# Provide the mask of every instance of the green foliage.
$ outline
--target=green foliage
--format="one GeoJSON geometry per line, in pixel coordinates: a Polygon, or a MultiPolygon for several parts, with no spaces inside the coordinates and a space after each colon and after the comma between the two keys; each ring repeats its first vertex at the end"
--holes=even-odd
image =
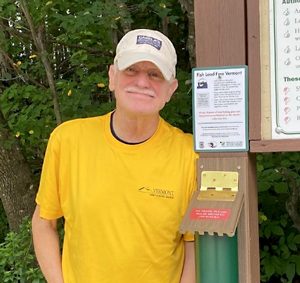
{"type": "Polygon", "coordinates": [[[183,71],[179,71],[177,75],[177,79],[179,80],[179,86],[176,92],[173,96],[169,103],[165,106],[161,113],[161,115],[173,125],[182,129],[183,131],[191,133],[192,131],[192,96],[190,80],[191,74],[183,71]]]}
{"type": "Polygon", "coordinates": [[[37,158],[42,159],[45,146],[50,132],[53,128],[55,124],[53,115],[51,98],[48,90],[44,90],[42,95],[40,90],[37,86],[29,85],[15,84],[6,89],[0,97],[0,101],[2,113],[14,135],[18,138],[28,159],[32,159],[33,160],[37,158]]]}
{"type": "Polygon", "coordinates": [[[40,270],[37,265],[33,253],[33,249],[31,233],[31,222],[25,219],[18,233],[14,232],[9,232],[6,237],[4,242],[0,244],[0,282],[10,283],[17,283],[15,282],[24,283],[41,283],[46,282],[43,277],[40,270]]]}
{"type": "Polygon", "coordinates": [[[261,268],[261,282],[271,282],[271,280],[278,280],[274,282],[287,282],[291,283],[296,275],[300,276],[300,257],[299,253],[300,247],[300,238],[299,231],[294,227],[291,219],[286,210],[286,202],[290,196],[291,185],[289,176],[292,176],[293,180],[297,183],[299,188],[300,182],[300,153],[272,153],[267,154],[261,154],[257,156],[257,161],[259,197],[260,244],[261,268]]]}

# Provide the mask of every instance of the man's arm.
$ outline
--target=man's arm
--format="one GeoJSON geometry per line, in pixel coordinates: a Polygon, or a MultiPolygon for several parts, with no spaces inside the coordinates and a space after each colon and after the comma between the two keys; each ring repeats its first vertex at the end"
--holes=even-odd
{"type": "Polygon", "coordinates": [[[194,283],[196,282],[195,275],[195,257],[194,246],[194,242],[185,242],[185,258],[182,276],[181,278],[181,282],[179,283],[194,283]]]}
{"type": "Polygon", "coordinates": [[[59,245],[59,239],[57,229],[57,220],[50,220],[44,219],[40,217],[40,209],[37,204],[32,220],[32,230],[34,247],[37,259],[43,273],[48,283],[63,283],[63,279],[61,263],[61,257],[59,245]]]}

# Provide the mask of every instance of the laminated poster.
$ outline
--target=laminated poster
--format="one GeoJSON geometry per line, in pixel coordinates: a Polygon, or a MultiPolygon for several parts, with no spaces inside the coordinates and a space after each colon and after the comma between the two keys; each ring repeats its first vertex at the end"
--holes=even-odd
{"type": "Polygon", "coordinates": [[[232,66],[228,67],[195,68],[192,75],[193,85],[193,113],[194,143],[195,151],[201,152],[212,151],[218,152],[225,151],[248,151],[249,142],[248,141],[248,99],[247,66],[232,66]]]}

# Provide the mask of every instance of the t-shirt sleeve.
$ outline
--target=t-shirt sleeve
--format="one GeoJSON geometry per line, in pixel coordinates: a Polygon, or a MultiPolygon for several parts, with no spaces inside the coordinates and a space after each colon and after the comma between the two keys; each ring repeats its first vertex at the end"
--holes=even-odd
{"type": "Polygon", "coordinates": [[[50,137],[47,147],[43,164],[40,182],[39,189],[36,198],[36,202],[40,207],[40,217],[47,219],[55,219],[59,218],[63,216],[60,199],[60,193],[59,177],[60,167],[60,141],[59,136],[55,130],[50,137]]]}
{"type": "MultiPolygon", "coordinates": [[[[197,175],[196,171],[197,161],[199,157],[198,154],[194,153],[193,156],[194,157],[191,168],[190,177],[189,175],[190,181],[190,185],[188,189],[188,201],[186,209],[186,211],[191,200],[193,194],[196,189],[197,191],[197,184],[196,175],[197,175]]],[[[194,241],[194,234],[190,232],[186,232],[183,236],[184,241],[194,241]]]]}

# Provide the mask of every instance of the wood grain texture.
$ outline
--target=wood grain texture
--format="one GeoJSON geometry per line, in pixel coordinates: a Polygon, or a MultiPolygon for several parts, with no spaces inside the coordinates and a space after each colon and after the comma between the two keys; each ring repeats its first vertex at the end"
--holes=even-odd
{"type": "Polygon", "coordinates": [[[268,140],[254,141],[250,141],[250,152],[256,153],[271,152],[295,152],[300,151],[300,139],[287,139],[283,140],[268,140]]]}

